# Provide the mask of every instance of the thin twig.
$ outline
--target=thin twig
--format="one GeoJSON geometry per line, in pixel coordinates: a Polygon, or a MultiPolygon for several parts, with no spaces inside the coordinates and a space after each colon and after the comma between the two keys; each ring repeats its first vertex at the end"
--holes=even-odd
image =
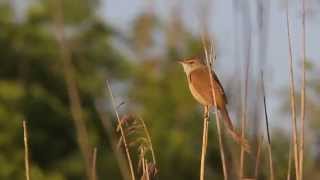
{"type": "Polygon", "coordinates": [[[271,141],[269,129],[269,120],[267,111],[266,96],[265,88],[264,83],[264,77],[262,69],[261,72],[261,82],[263,98],[264,109],[265,117],[267,132],[268,142],[267,146],[268,152],[269,163],[270,175],[270,180],[274,180],[274,172],[272,156],[271,143],[271,141]]]}
{"type": "Polygon", "coordinates": [[[107,133],[107,137],[109,138],[109,142],[110,142],[113,153],[114,153],[119,166],[122,177],[124,180],[128,180],[130,179],[129,176],[128,167],[126,163],[125,157],[124,157],[123,153],[120,152],[117,147],[116,136],[112,127],[111,121],[107,118],[107,116],[106,112],[103,111],[101,107],[99,107],[96,103],[96,108],[102,122],[102,124],[106,133],[107,133]]]}
{"type": "Polygon", "coordinates": [[[291,180],[291,176],[292,162],[292,144],[291,142],[289,148],[288,163],[287,178],[287,180],[291,180]]]}
{"type": "MultiPolygon", "coordinates": [[[[217,107],[216,96],[214,89],[212,71],[214,63],[215,59],[216,61],[216,57],[214,44],[213,40],[210,44],[210,52],[208,53],[206,46],[204,46],[206,59],[206,64],[209,72],[210,78],[210,85],[212,90],[212,94],[214,101],[214,106],[217,107]]],[[[227,180],[228,178],[228,173],[227,168],[225,155],[223,143],[222,139],[222,135],[220,123],[220,119],[218,114],[216,110],[215,114],[217,127],[218,133],[219,146],[221,157],[222,164],[223,170],[224,179],[227,180]]],[[[204,42],[203,40],[203,44],[205,45],[204,42]]]]}
{"type": "Polygon", "coordinates": [[[146,180],[150,180],[150,176],[148,164],[147,160],[145,160],[146,168],[146,172],[145,170],[147,178],[146,180]]]}
{"type": "Polygon", "coordinates": [[[268,143],[267,146],[268,152],[269,164],[270,176],[270,180],[274,180],[274,171],[273,164],[272,155],[271,144],[268,143]]]}
{"type": "Polygon", "coordinates": [[[218,114],[216,111],[216,120],[217,118],[216,122],[218,133],[219,146],[222,162],[223,170],[224,180],[228,180],[228,173],[227,168],[225,155],[223,143],[222,134],[220,122],[220,117],[219,119],[218,114]]]}
{"type": "Polygon", "coordinates": [[[24,138],[24,150],[25,154],[24,152],[25,159],[24,157],[25,161],[25,170],[26,180],[30,180],[30,170],[29,155],[28,140],[28,136],[27,125],[25,120],[23,120],[23,124],[24,138]]]}
{"type": "Polygon", "coordinates": [[[128,161],[129,166],[132,180],[135,180],[135,176],[134,172],[133,165],[130,154],[127,142],[125,135],[124,130],[122,126],[122,121],[121,123],[120,118],[118,112],[116,108],[116,106],[114,98],[111,87],[107,79],[106,84],[108,88],[111,99],[112,105],[117,118],[118,123],[122,139],[126,154],[128,161]]]}
{"type": "Polygon", "coordinates": [[[206,153],[207,149],[208,135],[208,125],[209,113],[208,108],[206,105],[204,108],[204,116],[203,129],[202,146],[201,156],[200,175],[200,180],[204,180],[205,178],[205,167],[206,153]]]}
{"type": "MultiPolygon", "coordinates": [[[[209,111],[208,106],[204,106],[204,111],[203,118],[204,116],[203,125],[203,129],[202,144],[201,153],[200,170],[200,180],[204,180],[205,178],[205,167],[206,153],[207,149],[208,133],[208,127],[209,111]]],[[[202,35],[202,41],[205,51],[205,55],[207,56],[206,46],[204,37],[202,35]]]]}
{"type": "Polygon", "coordinates": [[[266,96],[264,82],[264,77],[262,69],[261,71],[261,81],[263,97],[264,111],[265,117],[266,127],[267,133],[268,143],[271,144],[271,141],[269,127],[269,122],[267,110],[266,100],[266,96]]]}
{"type": "Polygon", "coordinates": [[[300,149],[299,154],[300,160],[299,164],[300,170],[300,180],[304,179],[303,178],[303,171],[304,151],[304,139],[305,119],[305,103],[306,105],[305,98],[306,94],[305,89],[306,74],[305,70],[306,60],[306,22],[305,24],[306,17],[305,0],[302,0],[302,44],[302,52],[303,56],[302,61],[302,74],[301,101],[301,125],[300,144],[300,149]]]}
{"type": "MultiPolygon", "coordinates": [[[[247,138],[245,136],[245,132],[247,121],[247,105],[248,87],[248,82],[250,65],[250,61],[249,60],[246,62],[245,75],[245,82],[244,93],[244,97],[242,101],[243,102],[241,108],[242,108],[241,125],[241,138],[243,139],[247,138]]],[[[241,146],[240,153],[240,178],[244,177],[244,168],[245,154],[245,150],[243,146],[241,146]]]]}
{"type": "Polygon", "coordinates": [[[290,28],[289,9],[289,2],[287,1],[286,13],[287,27],[288,44],[289,52],[289,65],[290,73],[289,71],[290,81],[290,90],[291,110],[291,116],[293,129],[292,134],[293,147],[294,159],[295,166],[296,178],[297,179],[299,180],[300,176],[299,175],[299,163],[298,144],[298,134],[296,117],[296,113],[295,94],[295,89],[293,73],[293,65],[292,60],[293,62],[292,52],[291,37],[290,28]]]}
{"type": "Polygon", "coordinates": [[[54,8],[53,14],[54,22],[57,33],[57,40],[59,44],[61,60],[63,65],[64,77],[66,83],[68,95],[70,103],[70,108],[73,121],[76,129],[78,145],[79,145],[81,152],[84,158],[86,174],[89,180],[90,179],[91,167],[90,162],[91,164],[91,147],[89,141],[89,136],[82,110],[80,94],[77,85],[75,78],[75,72],[74,68],[72,64],[72,58],[70,50],[68,44],[66,37],[65,39],[64,24],[64,18],[62,8],[62,4],[61,0],[50,0],[54,8]]]}
{"type": "MultiPolygon", "coordinates": [[[[250,6],[247,1],[243,1],[242,9],[243,21],[246,23],[243,30],[244,36],[247,42],[246,50],[245,55],[246,62],[245,66],[244,93],[241,106],[241,114],[242,112],[241,119],[241,138],[243,139],[247,138],[245,136],[245,132],[247,124],[247,106],[248,92],[249,76],[251,61],[251,53],[252,39],[251,35],[252,31],[251,23],[250,10],[250,6]]],[[[240,167],[239,171],[240,178],[244,178],[245,169],[244,165],[245,161],[245,149],[242,145],[240,151],[240,167]]],[[[243,88],[240,89],[243,90],[243,88]]]]}
{"type": "Polygon", "coordinates": [[[93,153],[92,158],[93,156],[92,161],[92,168],[91,179],[93,180],[97,180],[96,170],[96,166],[97,154],[97,148],[95,147],[93,151],[93,153]]]}
{"type": "Polygon", "coordinates": [[[155,154],[154,152],[152,143],[150,134],[145,123],[141,117],[139,115],[138,118],[140,122],[141,123],[147,139],[149,147],[151,152],[153,163],[155,166],[156,164],[155,154]]]}
{"type": "Polygon", "coordinates": [[[258,179],[259,173],[260,159],[261,149],[263,138],[263,137],[259,138],[258,139],[258,144],[256,157],[255,168],[255,179],[258,179]]]}

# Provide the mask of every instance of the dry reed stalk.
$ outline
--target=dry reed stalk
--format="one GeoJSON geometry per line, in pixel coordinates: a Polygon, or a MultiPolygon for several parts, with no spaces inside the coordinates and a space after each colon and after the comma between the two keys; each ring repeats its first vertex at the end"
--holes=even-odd
{"type": "Polygon", "coordinates": [[[268,143],[267,145],[268,153],[269,164],[270,176],[270,180],[274,180],[274,171],[273,164],[272,155],[271,144],[268,143]]]}
{"type": "Polygon", "coordinates": [[[291,180],[291,176],[292,162],[292,144],[291,142],[289,148],[288,163],[288,167],[287,176],[287,180],[291,180]]]}
{"type": "MultiPolygon", "coordinates": [[[[242,103],[241,108],[242,117],[241,118],[241,133],[242,139],[246,139],[245,134],[245,132],[247,124],[247,104],[249,76],[249,72],[251,63],[251,57],[252,35],[251,37],[252,31],[251,22],[251,18],[250,14],[251,10],[250,6],[249,1],[242,1],[243,5],[241,6],[242,5],[238,6],[242,9],[243,22],[244,20],[245,26],[243,26],[243,31],[245,39],[247,42],[245,56],[246,62],[245,67],[244,90],[244,94],[242,95],[243,99],[241,99],[242,103]]],[[[245,161],[245,150],[243,146],[241,146],[240,159],[240,168],[239,170],[240,178],[243,178],[245,169],[244,165],[245,161]]],[[[243,89],[242,87],[241,90],[243,89]]]]}
{"type": "MultiPolygon", "coordinates": [[[[213,98],[216,99],[216,95],[214,90],[212,71],[214,63],[214,62],[216,59],[216,57],[214,44],[213,40],[210,44],[210,52],[208,52],[204,39],[202,40],[204,46],[206,63],[210,76],[210,84],[212,91],[211,90],[213,98]]],[[[227,168],[225,155],[223,143],[221,127],[220,124],[220,119],[217,111],[216,109],[215,113],[217,128],[218,132],[219,148],[221,156],[222,165],[223,169],[224,180],[227,180],[228,178],[228,173],[227,168]]],[[[216,101],[214,99],[214,106],[217,107],[216,101]]]]}
{"type": "Polygon", "coordinates": [[[267,146],[268,154],[269,164],[270,176],[270,180],[274,180],[274,172],[272,156],[271,143],[270,133],[269,128],[269,120],[267,110],[266,95],[264,83],[264,75],[262,69],[261,71],[261,85],[263,98],[264,112],[265,116],[266,126],[268,141],[267,146]]]}
{"type": "Polygon", "coordinates": [[[293,127],[292,136],[292,141],[294,158],[295,170],[296,175],[296,179],[299,180],[300,176],[299,163],[298,143],[298,133],[297,126],[296,113],[295,94],[295,90],[293,70],[293,63],[291,39],[290,27],[289,10],[289,3],[287,0],[286,12],[287,32],[288,40],[289,60],[289,64],[290,90],[291,110],[292,129],[293,127]]]}
{"type": "Polygon", "coordinates": [[[106,84],[108,88],[111,99],[112,105],[117,118],[118,124],[120,131],[122,140],[125,150],[129,166],[131,177],[132,180],[135,180],[135,175],[133,167],[133,165],[130,154],[127,142],[124,131],[121,120],[120,119],[118,112],[116,108],[115,102],[111,87],[108,81],[106,81],[106,84]]]}
{"type": "Polygon", "coordinates": [[[145,158],[145,152],[144,148],[140,148],[140,159],[142,166],[141,164],[142,168],[142,174],[140,179],[143,180],[150,180],[149,166],[148,162],[145,158]]]}
{"type": "Polygon", "coordinates": [[[146,166],[147,164],[145,171],[146,177],[147,175],[147,180],[150,180],[150,176],[148,164],[146,160],[145,161],[146,166]]]}
{"type": "Polygon", "coordinates": [[[221,155],[222,163],[223,170],[224,180],[228,180],[228,173],[227,168],[225,155],[223,143],[222,134],[220,122],[220,117],[219,119],[218,115],[216,111],[216,117],[217,121],[216,122],[218,133],[219,147],[221,155]]]}
{"type": "Polygon", "coordinates": [[[70,104],[70,108],[73,121],[76,129],[78,145],[79,145],[81,152],[84,158],[86,174],[89,180],[90,179],[91,169],[91,149],[89,141],[89,137],[84,118],[82,109],[80,96],[79,92],[75,78],[75,72],[74,68],[72,64],[72,60],[71,53],[69,48],[68,43],[65,37],[64,26],[64,20],[62,8],[61,0],[52,0],[51,2],[53,6],[53,15],[54,25],[56,29],[57,33],[57,38],[58,44],[60,48],[60,58],[63,64],[64,78],[66,83],[70,104]]]}
{"type": "Polygon", "coordinates": [[[25,120],[23,120],[23,124],[24,138],[24,152],[25,166],[25,170],[26,180],[30,180],[30,170],[29,155],[28,141],[28,137],[27,124],[25,120]]]}
{"type": "Polygon", "coordinates": [[[93,151],[93,153],[92,158],[93,156],[92,160],[92,164],[91,179],[93,180],[97,180],[96,170],[96,166],[97,154],[97,148],[95,147],[93,151]]]}
{"type": "Polygon", "coordinates": [[[204,180],[205,178],[205,167],[206,153],[207,149],[208,135],[208,124],[209,114],[208,107],[203,107],[205,108],[204,113],[203,131],[202,142],[201,158],[200,167],[200,180],[204,180]]]}
{"type": "MultiPolygon", "coordinates": [[[[204,111],[203,118],[204,116],[203,124],[203,128],[202,143],[201,152],[200,169],[200,180],[204,180],[205,178],[205,167],[206,153],[207,149],[208,133],[208,124],[209,114],[209,110],[207,106],[204,106],[204,111]]],[[[202,42],[205,50],[206,56],[207,56],[206,46],[205,41],[203,36],[202,38],[202,42]]]]}
{"type": "Polygon", "coordinates": [[[255,168],[255,172],[254,170],[255,174],[255,179],[258,179],[259,173],[260,159],[261,153],[261,149],[263,138],[263,137],[259,138],[258,139],[258,144],[256,157],[255,168]]]}
{"type": "Polygon", "coordinates": [[[129,180],[129,174],[127,170],[128,168],[124,155],[119,151],[117,147],[116,136],[114,133],[112,125],[109,119],[107,119],[107,115],[96,103],[96,108],[102,122],[103,127],[111,144],[111,146],[112,150],[115,155],[122,177],[125,180],[129,180]]]}
{"type": "Polygon", "coordinates": [[[304,153],[304,139],[305,119],[305,103],[306,105],[305,98],[306,94],[305,89],[306,83],[305,85],[306,77],[305,67],[306,61],[306,25],[305,21],[306,17],[305,0],[302,0],[302,52],[303,56],[302,61],[303,65],[302,66],[302,76],[301,95],[301,125],[300,144],[300,148],[299,155],[300,159],[299,163],[300,171],[300,180],[304,179],[303,178],[303,171],[304,153]]]}
{"type": "MultiPolygon", "coordinates": [[[[248,87],[248,83],[249,73],[250,63],[249,59],[246,63],[245,74],[245,80],[244,95],[243,99],[240,101],[242,101],[241,110],[242,115],[241,116],[241,138],[243,139],[247,138],[245,136],[245,130],[247,122],[247,105],[248,87]]],[[[245,150],[243,146],[241,146],[240,153],[240,168],[239,173],[240,179],[244,177],[244,170],[245,154],[245,150]]]]}
{"type": "Polygon", "coordinates": [[[146,136],[150,151],[151,151],[152,161],[153,159],[153,164],[156,165],[156,162],[155,155],[152,143],[150,134],[145,123],[141,117],[139,115],[138,118],[139,120],[142,125],[142,127],[144,131],[144,133],[146,136]]]}

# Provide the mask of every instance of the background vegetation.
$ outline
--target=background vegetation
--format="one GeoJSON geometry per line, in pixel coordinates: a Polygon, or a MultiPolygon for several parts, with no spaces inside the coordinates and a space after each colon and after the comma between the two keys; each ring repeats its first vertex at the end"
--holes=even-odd
{"type": "MultiPolygon", "coordinates": [[[[77,180],[86,179],[86,158],[82,155],[87,152],[78,146],[79,134],[72,110],[70,99],[70,89],[73,79],[79,95],[82,117],[88,137],[88,153],[97,146],[97,178],[102,179],[123,179],[112,145],[114,140],[118,142],[118,137],[111,137],[110,130],[105,128],[100,113],[112,126],[111,130],[115,133],[117,121],[106,86],[107,78],[114,93],[116,105],[121,117],[131,112],[143,118],[150,132],[158,169],[157,179],[197,179],[199,175],[202,125],[202,110],[190,95],[182,69],[175,61],[188,57],[202,56],[203,52],[200,35],[193,32],[185,26],[178,12],[179,4],[172,14],[169,22],[164,22],[151,10],[139,14],[129,25],[129,31],[124,33],[104,21],[96,12],[101,2],[86,0],[60,0],[57,6],[54,0],[43,0],[30,3],[22,20],[17,19],[15,9],[10,1],[0,1],[0,180],[25,179],[23,135],[22,121],[26,120],[28,124],[29,137],[31,180],[77,180]],[[70,87],[66,71],[73,73],[70,87]],[[68,58],[71,62],[67,68],[65,62],[68,58]],[[63,29],[63,38],[59,29],[63,29]]],[[[319,167],[320,163],[319,149],[319,99],[320,87],[319,70],[308,60],[307,69],[307,118],[308,124],[305,159],[305,179],[320,179],[319,167]]],[[[248,131],[254,154],[246,156],[246,176],[254,176],[257,144],[261,136],[265,136],[259,77],[256,73],[249,73],[249,80],[257,92],[252,91],[248,98],[248,131]]],[[[272,129],[271,138],[276,179],[285,179],[287,174],[290,139],[285,127],[272,129]]],[[[209,143],[206,167],[206,177],[210,179],[223,177],[214,118],[209,123],[209,143]]],[[[229,107],[233,113],[234,117],[240,117],[241,108],[240,88],[241,76],[226,77],[224,83],[228,95],[233,103],[229,107]]],[[[227,159],[231,177],[236,177],[239,160],[239,147],[225,135],[227,159]]],[[[258,179],[267,179],[269,175],[267,152],[264,139],[258,179]]],[[[280,87],[274,92],[268,93],[279,97],[283,103],[283,111],[286,116],[289,111],[288,87],[280,87]]],[[[138,166],[138,152],[132,149],[134,167],[138,166]]],[[[234,74],[241,73],[241,69],[237,69],[234,74]]],[[[206,27],[205,22],[199,31],[206,27]]],[[[301,91],[297,88],[297,97],[301,91]]],[[[219,62],[219,49],[217,49],[218,58],[219,62]]],[[[274,122],[282,120],[277,118],[274,122]]],[[[233,120],[239,122],[239,118],[233,120]]]]}

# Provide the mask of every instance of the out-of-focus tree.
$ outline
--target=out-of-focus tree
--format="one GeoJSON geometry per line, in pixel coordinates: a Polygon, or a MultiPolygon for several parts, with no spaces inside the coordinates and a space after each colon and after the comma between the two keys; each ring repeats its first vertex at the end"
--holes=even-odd
{"type": "MultiPolygon", "coordinates": [[[[84,164],[77,145],[74,127],[71,119],[62,68],[59,62],[59,50],[56,40],[52,22],[50,1],[42,1],[33,4],[26,13],[25,22],[16,23],[8,4],[1,4],[0,8],[7,11],[1,11],[0,18],[1,27],[0,32],[1,61],[0,72],[0,121],[1,127],[0,154],[0,179],[23,179],[24,175],[23,160],[23,153],[22,120],[27,119],[30,133],[31,173],[32,179],[84,179],[84,164]]],[[[86,121],[90,134],[90,142],[94,145],[106,144],[101,129],[101,125],[94,108],[95,100],[104,94],[104,84],[106,76],[115,79],[127,78],[131,71],[131,64],[120,53],[111,46],[110,39],[114,33],[111,27],[107,26],[95,15],[94,10],[97,5],[85,0],[77,1],[68,0],[63,3],[65,14],[67,39],[71,46],[72,59],[76,73],[76,80],[79,86],[86,121]]],[[[110,147],[101,146],[100,152],[105,152],[100,157],[98,162],[113,173],[107,173],[99,170],[101,176],[120,174],[116,167],[109,163],[115,160],[110,154],[110,147]]]]}

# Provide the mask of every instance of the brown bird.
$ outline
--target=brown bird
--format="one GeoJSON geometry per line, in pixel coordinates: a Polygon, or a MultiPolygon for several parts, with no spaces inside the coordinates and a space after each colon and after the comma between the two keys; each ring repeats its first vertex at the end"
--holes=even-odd
{"type": "Polygon", "coordinates": [[[210,81],[210,74],[207,66],[199,59],[189,59],[187,60],[179,61],[180,65],[181,63],[187,76],[188,83],[190,91],[193,96],[199,103],[205,107],[205,112],[209,108],[213,106],[217,105],[217,108],[221,114],[227,127],[229,133],[235,141],[239,143],[244,147],[246,151],[249,151],[250,147],[246,139],[243,139],[240,134],[236,132],[231,120],[226,106],[227,104],[227,99],[223,88],[217,76],[213,70],[212,73],[212,84],[210,81]],[[213,101],[215,96],[216,103],[213,101]],[[212,89],[214,92],[214,96],[213,98],[213,94],[212,89]]]}

